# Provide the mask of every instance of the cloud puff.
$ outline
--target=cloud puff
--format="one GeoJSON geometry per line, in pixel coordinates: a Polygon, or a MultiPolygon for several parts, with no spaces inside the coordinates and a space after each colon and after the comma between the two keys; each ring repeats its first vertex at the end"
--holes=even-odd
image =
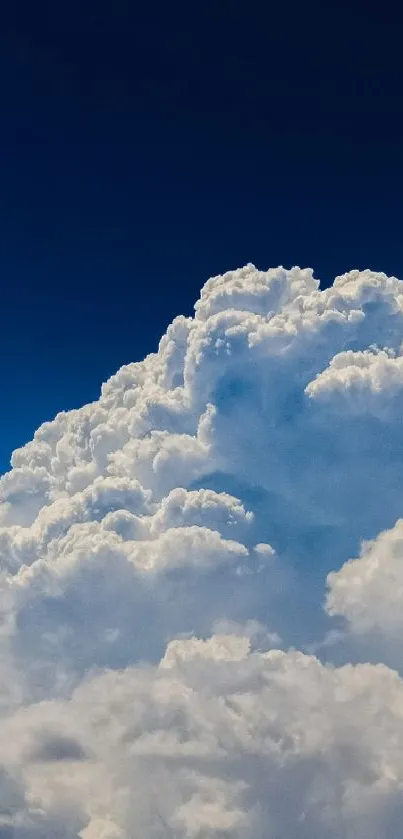
{"type": "Polygon", "coordinates": [[[403,368],[403,282],[380,273],[351,271],[323,292],[310,270],[276,268],[263,272],[249,265],[206,282],[192,318],[176,317],[153,355],[122,368],[103,386],[99,401],[44,423],[30,443],[13,453],[11,470],[0,481],[0,836],[27,839],[133,839],[184,838],[367,837],[397,835],[401,821],[403,691],[400,678],[387,664],[400,668],[400,566],[403,475],[400,465],[403,368]],[[294,650],[320,650],[323,661],[294,650]],[[327,611],[322,608],[328,578],[327,611]]]}
{"type": "Polygon", "coordinates": [[[403,356],[396,356],[393,351],[372,349],[359,352],[348,351],[339,353],[332,359],[328,368],[317,375],[316,379],[307,386],[306,393],[313,399],[332,405],[335,411],[343,415],[350,412],[363,415],[371,413],[386,421],[390,418],[393,422],[402,407],[403,391],[403,356]]]}
{"type": "Polygon", "coordinates": [[[374,540],[363,543],[360,556],[345,563],[341,569],[328,575],[328,584],[327,609],[329,614],[341,616],[345,619],[349,631],[356,642],[368,644],[368,638],[378,654],[401,668],[402,663],[401,638],[403,627],[403,522],[400,518],[392,529],[383,532],[374,540]]]}
{"type": "Polygon", "coordinates": [[[402,813],[401,788],[403,777],[403,684],[397,674],[382,666],[362,665],[337,668],[324,667],[316,658],[293,652],[250,653],[248,638],[234,635],[171,642],[158,667],[104,673],[85,681],[67,701],[52,701],[20,709],[4,723],[0,738],[1,752],[8,769],[8,784],[16,784],[15,809],[27,836],[35,835],[37,822],[44,835],[74,837],[200,837],[232,836],[351,837],[374,838],[399,831],[402,813]]]}

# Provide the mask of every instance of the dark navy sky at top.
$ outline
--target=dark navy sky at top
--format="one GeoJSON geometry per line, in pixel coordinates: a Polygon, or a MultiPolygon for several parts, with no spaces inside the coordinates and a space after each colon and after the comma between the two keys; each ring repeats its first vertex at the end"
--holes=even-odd
{"type": "Polygon", "coordinates": [[[402,72],[402,12],[387,3],[355,2],[287,2],[141,3],[130,0],[13,1],[0,10],[0,130],[1,390],[0,471],[6,468],[11,450],[31,438],[36,427],[55,413],[97,398],[101,383],[123,363],[140,359],[155,347],[168,322],[178,313],[190,314],[201,285],[207,277],[251,261],[263,269],[276,264],[312,266],[325,285],[345,269],[370,267],[403,276],[402,225],[403,146],[402,72]]]}

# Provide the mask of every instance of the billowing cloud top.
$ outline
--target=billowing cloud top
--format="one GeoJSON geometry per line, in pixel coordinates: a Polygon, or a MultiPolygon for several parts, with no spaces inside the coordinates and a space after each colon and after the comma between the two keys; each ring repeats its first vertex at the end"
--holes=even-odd
{"type": "Polygon", "coordinates": [[[403,812],[403,689],[400,641],[403,619],[403,472],[401,467],[403,388],[403,282],[380,273],[354,271],[336,279],[333,286],[322,292],[310,269],[260,271],[250,265],[206,282],[192,318],[177,317],[161,340],[157,353],[124,367],[103,386],[100,400],[42,425],[31,442],[12,454],[12,470],[0,479],[0,839],[304,839],[372,839],[399,834],[403,812]]]}

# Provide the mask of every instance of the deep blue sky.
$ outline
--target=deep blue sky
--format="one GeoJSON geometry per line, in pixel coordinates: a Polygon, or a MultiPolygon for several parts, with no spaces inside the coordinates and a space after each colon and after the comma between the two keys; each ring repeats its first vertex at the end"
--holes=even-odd
{"type": "Polygon", "coordinates": [[[271,2],[136,3],[131,0],[55,0],[4,3],[0,15],[1,134],[0,147],[1,368],[3,403],[1,412],[0,471],[6,468],[11,449],[29,439],[40,421],[97,397],[101,383],[120,366],[154,349],[163,330],[176,313],[189,313],[206,277],[251,261],[263,268],[281,263],[313,266],[326,285],[334,275],[352,267],[380,269],[403,276],[402,226],[403,146],[402,59],[403,13],[390,5],[367,2],[271,2]]]}

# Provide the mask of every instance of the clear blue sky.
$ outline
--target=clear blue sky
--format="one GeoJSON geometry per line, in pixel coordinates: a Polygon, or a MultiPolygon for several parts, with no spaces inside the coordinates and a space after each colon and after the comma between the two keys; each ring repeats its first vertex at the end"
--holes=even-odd
{"type": "Polygon", "coordinates": [[[402,228],[403,128],[401,47],[403,12],[389,5],[364,2],[211,3],[136,4],[128,0],[49,2],[16,1],[1,10],[0,252],[2,279],[0,339],[3,404],[1,413],[0,472],[6,468],[11,450],[29,439],[37,426],[57,412],[96,398],[101,383],[120,366],[154,349],[163,330],[176,313],[190,313],[201,285],[208,276],[251,261],[263,268],[281,263],[311,265],[327,285],[336,274],[353,267],[378,269],[403,276],[402,228]]]}

